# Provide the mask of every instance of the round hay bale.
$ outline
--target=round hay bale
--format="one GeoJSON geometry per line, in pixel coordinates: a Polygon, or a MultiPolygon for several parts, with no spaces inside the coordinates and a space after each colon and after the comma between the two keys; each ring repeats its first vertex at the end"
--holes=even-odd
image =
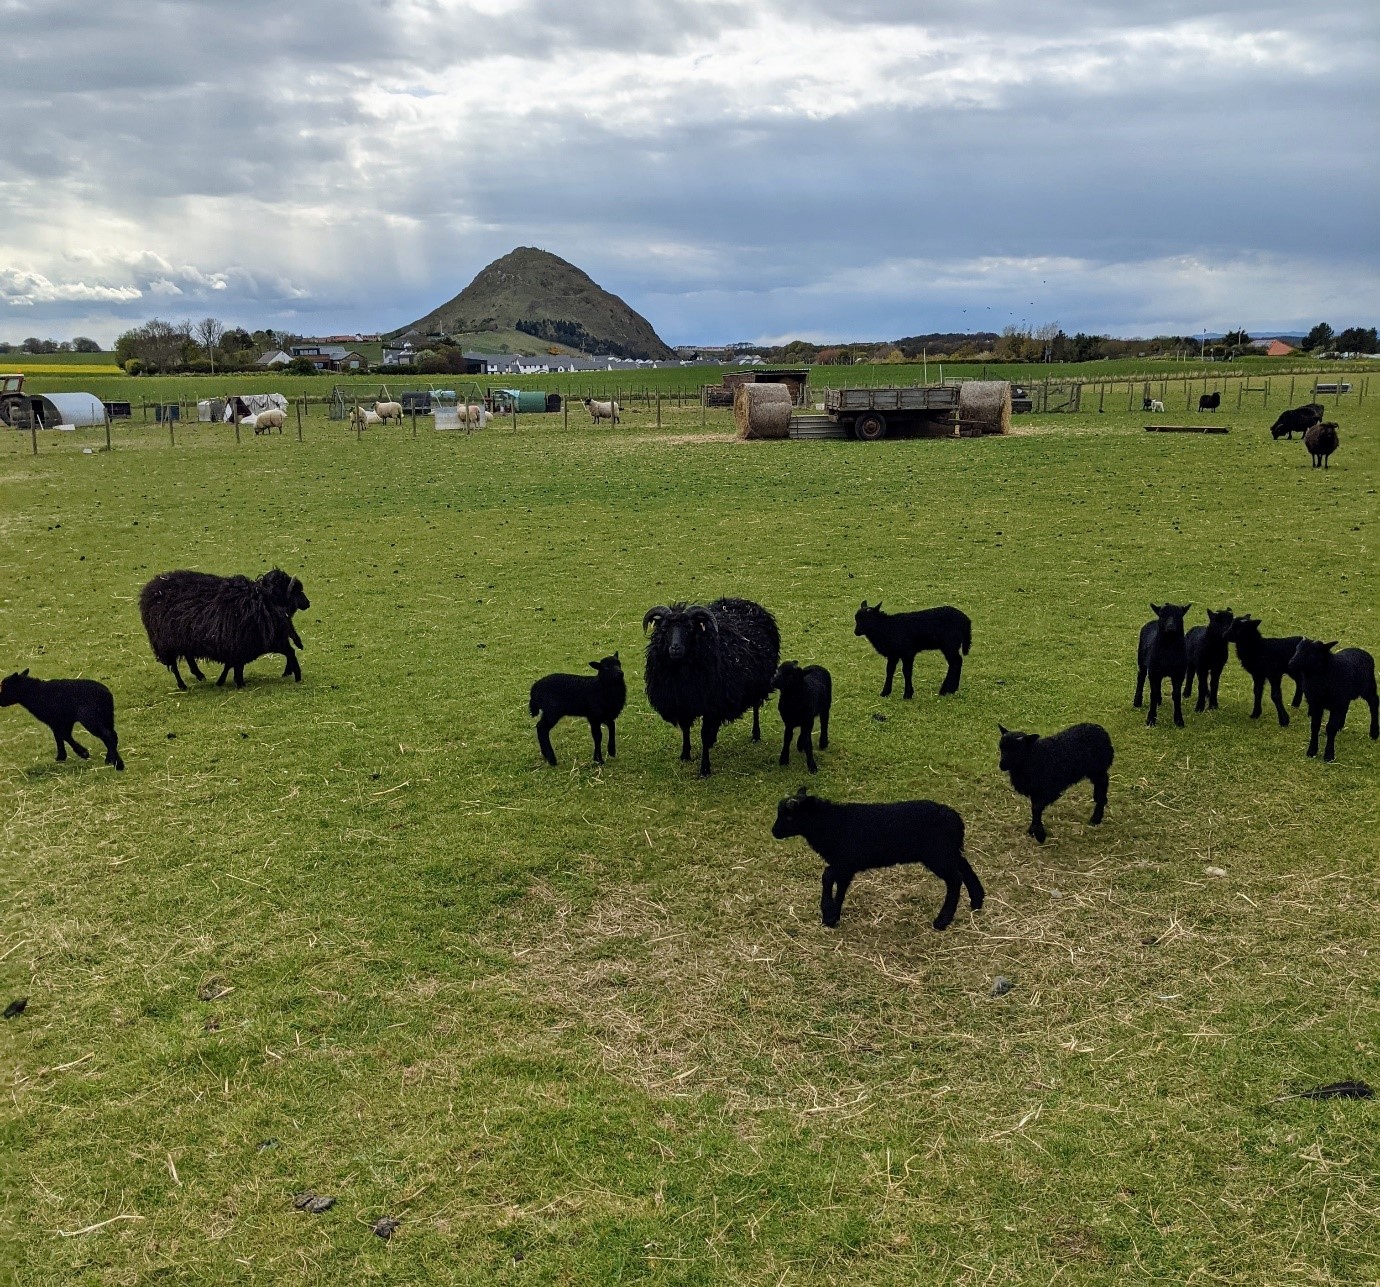
{"type": "Polygon", "coordinates": [[[1009,431],[1012,411],[1011,384],[1006,381],[966,381],[959,388],[959,423],[961,436],[979,436],[983,434],[1004,434],[1009,431]]]}
{"type": "Polygon", "coordinates": [[[734,395],[733,410],[739,438],[747,439],[786,438],[789,434],[789,425],[793,407],[789,389],[783,384],[751,384],[738,386],[734,395]]]}

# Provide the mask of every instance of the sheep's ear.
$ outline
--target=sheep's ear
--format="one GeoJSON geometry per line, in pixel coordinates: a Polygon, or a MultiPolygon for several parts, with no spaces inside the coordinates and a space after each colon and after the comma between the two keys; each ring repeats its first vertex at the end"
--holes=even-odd
{"type": "MultiPolygon", "coordinates": [[[[1330,642],[1322,643],[1322,647],[1327,650],[1330,651],[1336,647],[1338,641],[1335,640],[1330,642]]],[[[25,674],[27,674],[26,670],[25,674]]]]}
{"type": "Polygon", "coordinates": [[[1000,733],[1003,737],[1009,735],[1009,730],[1004,726],[999,723],[998,725],[1000,733]]]}
{"type": "Polygon", "coordinates": [[[619,661],[619,652],[617,649],[613,655],[613,660],[619,661]]]}
{"type": "Polygon", "coordinates": [[[1193,605],[1191,604],[1184,604],[1182,610],[1185,615],[1190,611],[1193,605]]]}
{"type": "Polygon", "coordinates": [[[808,798],[808,786],[803,785],[797,790],[795,798],[798,799],[803,799],[808,798]]]}
{"type": "Polygon", "coordinates": [[[20,677],[28,677],[30,672],[28,667],[27,667],[20,673],[20,677]]]}
{"type": "Polygon", "coordinates": [[[589,666],[597,671],[601,670],[601,662],[593,660],[588,662],[589,666]]]}
{"type": "Polygon", "coordinates": [[[1156,616],[1160,615],[1162,609],[1161,605],[1157,605],[1152,602],[1150,605],[1152,611],[1156,616]]]}

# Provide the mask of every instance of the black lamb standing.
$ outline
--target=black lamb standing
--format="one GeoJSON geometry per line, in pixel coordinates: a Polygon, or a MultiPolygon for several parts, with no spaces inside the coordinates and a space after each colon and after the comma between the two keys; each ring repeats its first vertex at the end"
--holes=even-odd
{"type": "Polygon", "coordinates": [[[907,864],[921,864],[946,884],[946,896],[932,927],[942,931],[953,921],[962,888],[967,888],[973,912],[980,911],[984,901],[984,888],[963,853],[965,829],[962,817],[949,806],[926,800],[873,804],[835,803],[810,795],[803,786],[796,794],[780,801],[772,833],[777,840],[801,836],[825,862],[821,891],[822,924],[832,928],[838,924],[845,896],[855,876],[862,871],[907,864]]]}
{"type": "Polygon", "coordinates": [[[114,700],[111,691],[102,683],[86,679],[58,679],[45,681],[31,676],[27,669],[0,679],[0,707],[19,704],[51,729],[56,740],[56,761],[66,761],[68,744],[82,760],[89,758],[89,752],[72,738],[73,725],[80,723],[106,746],[106,762],[121,771],[126,767],[118,751],[118,737],[114,722],[114,700]]]}
{"type": "Polygon", "coordinates": [[[1186,676],[1183,692],[1184,699],[1191,698],[1195,677],[1198,683],[1198,696],[1195,709],[1199,714],[1207,707],[1214,710],[1218,709],[1218,692],[1221,675],[1230,655],[1227,640],[1234,613],[1229,608],[1218,612],[1208,609],[1209,625],[1192,627],[1185,636],[1186,676]]]}
{"type": "Polygon", "coordinates": [[[299,581],[276,569],[255,581],[240,575],[225,577],[183,569],[158,575],[142,587],[139,610],[155,657],[172,672],[180,689],[186,689],[177,661],[184,656],[195,679],[204,679],[196,661],[201,658],[223,666],[217,685],[222,685],[233,670],[236,687],[244,687],[243,667],[264,654],[279,653],[287,659],[284,673],[301,682],[301,671],[292,644],[302,645],[290,618],[293,612],[311,606],[299,581]]]}
{"type": "Polygon", "coordinates": [[[626,704],[626,685],[618,653],[587,664],[597,672],[592,676],[557,673],[545,676],[534,683],[530,691],[529,710],[533,717],[539,717],[536,733],[542,755],[550,766],[556,766],[557,759],[550,741],[550,730],[563,718],[570,716],[588,720],[593,740],[595,763],[604,764],[602,749],[602,729],[608,727],[608,756],[616,757],[616,721],[626,704]]]}
{"type": "Polygon", "coordinates": [[[1323,642],[1303,638],[1291,659],[1291,670],[1300,678],[1310,717],[1310,738],[1307,751],[1309,757],[1317,756],[1322,714],[1328,714],[1324,760],[1328,762],[1335,760],[1334,744],[1336,735],[1344,726],[1351,701],[1360,699],[1368,705],[1370,712],[1369,736],[1373,740],[1380,739],[1380,697],[1377,693],[1375,662],[1371,654],[1361,648],[1348,648],[1333,654],[1337,641],[1323,642]]]}
{"type": "Polygon", "coordinates": [[[1295,679],[1295,690],[1291,704],[1297,709],[1302,699],[1302,684],[1292,662],[1303,636],[1265,637],[1261,635],[1261,622],[1247,614],[1234,619],[1228,631],[1227,641],[1235,644],[1238,660],[1253,680],[1254,698],[1250,719],[1261,718],[1264,687],[1268,681],[1272,701],[1276,708],[1280,727],[1288,727],[1289,718],[1283,703],[1281,687],[1283,677],[1287,674],[1295,679]]]}
{"type": "Polygon", "coordinates": [[[1047,737],[1032,733],[1010,731],[1000,725],[1000,769],[1008,774],[1014,790],[1030,799],[1032,814],[1028,833],[1042,845],[1048,837],[1042,821],[1043,811],[1060,798],[1065,791],[1082,780],[1091,781],[1095,805],[1089,825],[1101,825],[1108,797],[1109,773],[1114,757],[1112,742],[1104,727],[1091,723],[1080,723],[1047,737]]]}
{"type": "Polygon", "coordinates": [[[643,628],[654,627],[646,649],[645,686],[650,705],[665,721],[682,729],[682,761],[691,760],[690,731],[695,719],[701,719],[701,776],[710,775],[710,754],[722,724],[736,720],[751,709],[753,714],[753,741],[760,740],[760,707],[767,701],[779,659],[780,635],[773,615],[756,602],[737,598],[722,598],[706,606],[679,603],[651,608],[644,617],[643,628]]]}
{"type": "Polygon", "coordinates": [[[1299,407],[1283,410],[1270,430],[1273,439],[1284,437],[1291,441],[1295,432],[1302,434],[1312,425],[1321,421],[1325,411],[1324,405],[1311,403],[1299,407]]]}
{"type": "Polygon", "coordinates": [[[865,637],[877,652],[887,660],[886,680],[880,695],[884,697],[891,695],[894,676],[898,663],[903,667],[904,698],[911,699],[914,695],[912,672],[917,651],[941,650],[949,667],[939,689],[940,696],[958,692],[962,670],[962,659],[971,648],[971,621],[965,613],[953,606],[941,606],[918,611],[890,614],[883,612],[881,603],[870,607],[864,599],[855,616],[855,635],[865,637]]]}
{"type": "Polygon", "coordinates": [[[1314,468],[1323,467],[1328,469],[1331,454],[1335,452],[1339,444],[1338,427],[1335,422],[1322,422],[1310,426],[1304,434],[1303,441],[1311,456],[1314,468]]]}
{"type": "Polygon", "coordinates": [[[772,680],[772,689],[780,692],[778,709],[785,727],[780,762],[781,766],[788,766],[793,731],[799,730],[797,749],[805,754],[810,773],[818,772],[812,744],[812,732],[817,718],[820,725],[819,747],[824,750],[829,744],[828,728],[832,699],[832,681],[829,671],[821,665],[810,665],[802,668],[795,660],[782,663],[772,680]]]}
{"type": "Polygon", "coordinates": [[[1181,704],[1182,690],[1187,665],[1183,618],[1192,605],[1150,604],[1151,608],[1157,619],[1142,626],[1138,646],[1138,674],[1133,706],[1138,709],[1142,706],[1146,679],[1150,684],[1150,700],[1146,723],[1148,727],[1156,725],[1161,696],[1162,680],[1170,679],[1175,726],[1184,727],[1181,704]]]}

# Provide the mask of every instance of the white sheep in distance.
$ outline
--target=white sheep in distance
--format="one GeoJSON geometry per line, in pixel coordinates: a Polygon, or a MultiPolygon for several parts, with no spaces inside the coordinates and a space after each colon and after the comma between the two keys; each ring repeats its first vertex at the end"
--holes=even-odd
{"type": "Polygon", "coordinates": [[[258,413],[253,419],[253,430],[256,435],[266,433],[275,428],[281,433],[286,420],[286,414],[281,409],[270,409],[258,413]]]}
{"type": "Polygon", "coordinates": [[[387,402],[375,402],[374,411],[381,421],[385,423],[391,419],[396,419],[400,424],[403,416],[403,408],[400,402],[393,401],[387,402]]]}
{"type": "Polygon", "coordinates": [[[585,407],[591,412],[594,423],[598,423],[603,419],[608,419],[614,424],[619,423],[619,414],[621,409],[618,403],[614,401],[595,401],[587,398],[583,400],[585,407]]]}

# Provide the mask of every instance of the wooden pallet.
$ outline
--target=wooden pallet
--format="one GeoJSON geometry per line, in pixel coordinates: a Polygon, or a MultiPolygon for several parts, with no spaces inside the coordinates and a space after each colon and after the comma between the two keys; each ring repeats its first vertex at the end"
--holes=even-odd
{"type": "Polygon", "coordinates": [[[1228,434],[1230,426],[1216,424],[1204,425],[1187,425],[1145,424],[1144,429],[1148,432],[1218,434],[1228,434]]]}

